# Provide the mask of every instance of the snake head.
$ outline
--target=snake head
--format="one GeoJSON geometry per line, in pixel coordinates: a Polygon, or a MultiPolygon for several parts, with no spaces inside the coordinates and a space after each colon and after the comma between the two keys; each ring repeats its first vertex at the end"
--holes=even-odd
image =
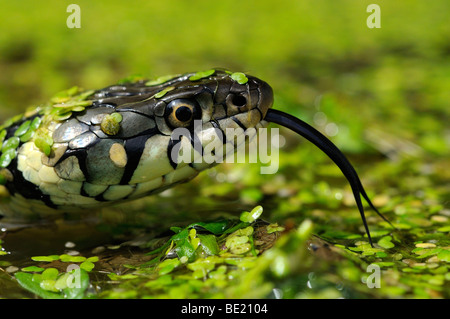
{"type": "MultiPolygon", "coordinates": [[[[264,119],[273,102],[273,92],[268,84],[252,76],[221,70],[208,71],[169,76],[150,81],[143,79],[135,79],[87,93],[74,94],[72,100],[58,99],[59,105],[50,105],[32,117],[41,117],[39,130],[46,133],[46,140],[52,140],[51,147],[44,150],[34,137],[17,145],[17,156],[6,169],[13,175],[5,185],[22,211],[27,207],[32,211],[44,216],[44,206],[59,210],[75,210],[100,207],[108,203],[122,202],[162,191],[176,184],[190,180],[203,170],[221,162],[215,161],[195,160],[202,156],[207,148],[214,144],[214,148],[209,150],[215,155],[222,153],[229,141],[226,132],[230,128],[242,131],[263,126],[268,123],[264,119]],[[71,112],[55,117],[59,110],[67,110],[73,101],[79,101],[83,96],[82,106],[70,108],[71,112]],[[190,160],[180,161],[179,151],[182,146],[183,154],[192,153],[190,160]]],[[[7,130],[8,136],[13,136],[22,123],[18,122],[7,130]]],[[[21,122],[30,121],[34,118],[23,118],[21,122]]]]}
{"type": "Polygon", "coordinates": [[[252,128],[258,125],[264,118],[268,109],[273,105],[273,92],[271,87],[265,82],[255,77],[238,73],[227,73],[223,72],[215,76],[206,80],[211,81],[211,85],[215,83],[214,91],[211,95],[212,100],[208,102],[209,108],[202,105],[202,109],[208,109],[204,114],[203,120],[216,120],[220,124],[222,120],[225,124],[220,126],[224,128],[234,127],[236,124],[244,129],[252,128]],[[231,124],[232,120],[235,124],[231,124]]]}
{"type": "Polygon", "coordinates": [[[273,105],[273,92],[271,87],[265,82],[255,77],[239,72],[232,73],[228,71],[211,69],[207,71],[170,76],[165,76],[152,81],[142,80],[121,85],[114,85],[98,91],[94,95],[94,112],[99,114],[99,107],[103,107],[105,111],[112,108],[123,115],[129,112],[129,119],[125,118],[121,124],[121,129],[117,136],[127,138],[131,136],[142,134],[142,127],[149,128],[150,124],[144,125],[145,119],[138,120],[137,114],[155,119],[157,128],[162,134],[169,135],[177,128],[192,128],[194,120],[200,120],[204,124],[213,121],[223,128],[229,127],[230,121],[234,121],[239,126],[247,128],[254,127],[263,120],[268,110],[273,105]],[[220,125],[225,119],[226,123],[220,125]],[[134,118],[131,113],[135,114],[134,118]]]}

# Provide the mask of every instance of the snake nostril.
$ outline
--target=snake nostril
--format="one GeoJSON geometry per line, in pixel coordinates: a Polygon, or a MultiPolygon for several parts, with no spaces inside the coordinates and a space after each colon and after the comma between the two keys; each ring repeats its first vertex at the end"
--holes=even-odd
{"type": "Polygon", "coordinates": [[[241,95],[236,95],[234,96],[233,97],[231,102],[234,103],[232,104],[238,107],[242,107],[246,105],[247,103],[247,98],[241,95]]]}

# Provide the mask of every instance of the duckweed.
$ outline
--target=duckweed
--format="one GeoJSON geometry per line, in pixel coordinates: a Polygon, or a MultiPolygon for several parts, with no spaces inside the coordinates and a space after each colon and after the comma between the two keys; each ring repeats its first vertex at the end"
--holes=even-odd
{"type": "MultiPolygon", "coordinates": [[[[224,223],[220,221],[214,221],[210,223],[202,223],[202,229],[213,229],[217,234],[198,234],[197,229],[191,228],[198,223],[189,224],[186,228],[171,228],[177,233],[168,240],[171,244],[166,243],[163,249],[159,249],[149,252],[153,255],[158,254],[163,258],[167,256],[166,249],[174,250],[176,246],[188,244],[192,245],[194,239],[200,239],[200,243],[197,247],[195,257],[188,261],[186,256],[164,260],[145,269],[139,268],[132,273],[134,282],[145,281],[145,291],[140,292],[146,295],[157,293],[161,296],[168,296],[172,298],[190,298],[201,295],[221,297],[232,296],[240,291],[245,291],[249,296],[254,292],[248,286],[248,281],[240,282],[243,273],[250,271],[249,275],[254,278],[265,272],[272,272],[270,259],[265,260],[262,267],[258,264],[257,259],[250,251],[247,246],[255,234],[255,226],[264,228],[268,225],[257,226],[258,219],[251,223],[241,222],[228,223],[227,227],[217,226],[224,223]],[[204,235],[208,235],[208,240],[216,242],[217,251],[213,254],[198,254],[205,240],[204,235]],[[159,276],[155,279],[148,279],[149,274],[155,273],[159,276]],[[140,275],[145,272],[145,277],[140,275]],[[231,286],[229,281],[234,282],[231,286]]],[[[121,297],[126,298],[128,289],[133,289],[122,279],[117,289],[106,293],[101,297],[116,296],[119,292],[121,297]]],[[[293,244],[287,240],[278,248],[280,249],[293,244]]],[[[241,221],[244,215],[248,217],[248,212],[242,212],[241,221]]],[[[257,207],[251,211],[261,211],[261,207],[257,207]]],[[[299,246],[300,251],[304,250],[305,246],[299,246]]],[[[258,291],[267,292],[266,288],[258,291]]],[[[253,285],[259,285],[256,281],[253,285]]],[[[303,234],[304,230],[299,231],[303,234]]],[[[138,297],[134,294],[133,298],[138,297]]]]}
{"type": "Polygon", "coordinates": [[[14,136],[18,136],[19,137],[25,134],[29,129],[31,125],[31,120],[26,120],[28,121],[23,122],[17,129],[14,134],[14,136]]]}
{"type": "Polygon", "coordinates": [[[53,262],[59,261],[68,264],[64,271],[60,271],[54,267],[48,267],[44,268],[39,266],[30,266],[22,268],[21,271],[14,273],[14,277],[22,287],[34,293],[42,298],[55,299],[65,298],[70,299],[78,299],[86,296],[85,292],[89,285],[89,277],[88,273],[95,267],[94,263],[100,260],[97,256],[87,258],[82,256],[72,256],[65,254],[60,255],[34,256],[31,259],[36,262],[44,262],[51,265],[53,262]],[[81,265],[74,264],[82,262],[81,265]]]}
{"type": "Polygon", "coordinates": [[[189,80],[192,81],[196,81],[201,79],[206,78],[214,74],[215,72],[214,68],[209,70],[196,72],[195,74],[189,77],[189,80]]]}
{"type": "Polygon", "coordinates": [[[29,140],[34,136],[35,132],[38,128],[39,127],[41,122],[41,118],[39,117],[35,117],[30,124],[27,130],[27,131],[20,135],[20,141],[23,143],[27,142],[29,140]]]}
{"type": "Polygon", "coordinates": [[[445,232],[450,232],[450,225],[446,226],[437,228],[437,231],[440,232],[447,233],[445,232]]]}
{"type": "MultiPolygon", "coordinates": [[[[229,280],[236,280],[241,277],[242,273],[257,268],[256,257],[250,252],[247,246],[256,234],[254,227],[260,227],[265,229],[268,225],[256,226],[260,219],[256,219],[251,222],[244,222],[236,220],[218,220],[207,223],[203,222],[191,224],[184,228],[171,228],[175,233],[168,241],[159,248],[148,253],[158,261],[130,267],[131,273],[121,274],[111,272],[106,275],[118,285],[118,290],[113,289],[103,293],[98,297],[128,297],[135,298],[141,293],[146,294],[163,291],[170,297],[181,296],[185,297],[195,295],[203,291],[222,289],[229,290],[225,295],[234,295],[236,287],[228,287],[229,280]],[[131,293],[127,288],[128,282],[144,282],[145,291],[131,293]],[[178,254],[180,250],[187,250],[184,246],[190,247],[192,255],[178,254]],[[177,258],[167,258],[170,251],[177,251],[177,258]],[[197,233],[198,228],[210,233],[197,233]]],[[[14,274],[19,284],[26,289],[43,298],[78,298],[87,297],[86,290],[89,284],[89,274],[94,268],[94,264],[101,261],[101,257],[96,256],[88,257],[77,255],[63,254],[59,255],[35,256],[30,259],[44,266],[29,266],[14,274]],[[70,265],[79,264],[75,270],[61,271],[51,265],[56,262],[61,262],[70,265]],[[74,287],[75,280],[82,280],[81,286],[74,287]]],[[[264,269],[255,270],[254,276],[265,271],[270,271],[266,260],[264,269]]],[[[258,212],[258,217],[263,208],[257,206],[249,212],[258,212]]],[[[246,289],[246,283],[241,283],[238,289],[246,289]]],[[[247,211],[241,215],[249,216],[247,211]]],[[[274,227],[273,231],[278,232],[274,227]]]]}
{"type": "Polygon", "coordinates": [[[395,247],[395,245],[392,241],[392,237],[390,236],[384,236],[378,241],[378,245],[385,249],[389,249],[395,247]]]}
{"type": "Polygon", "coordinates": [[[115,113],[108,114],[104,116],[102,120],[100,125],[101,129],[105,134],[110,135],[115,135],[119,133],[120,129],[120,122],[121,124],[123,118],[121,114],[117,112],[113,112],[115,113]]]}
{"type": "Polygon", "coordinates": [[[11,137],[3,143],[1,151],[4,152],[5,152],[12,149],[13,150],[14,150],[19,146],[20,142],[20,138],[16,136],[12,136],[14,137],[11,137]]]}
{"type": "Polygon", "coordinates": [[[250,212],[245,212],[241,214],[240,220],[243,222],[251,223],[255,221],[255,220],[259,218],[263,211],[263,209],[261,206],[257,206],[250,212]]]}
{"type": "Polygon", "coordinates": [[[272,224],[269,224],[266,228],[268,234],[274,233],[277,232],[281,232],[285,230],[285,228],[281,226],[280,226],[276,223],[272,224]]]}
{"type": "Polygon", "coordinates": [[[244,73],[240,72],[236,72],[231,74],[231,78],[240,84],[244,84],[248,82],[248,79],[244,73]]]}
{"type": "Polygon", "coordinates": [[[53,139],[48,132],[44,129],[41,129],[36,131],[36,135],[34,141],[36,147],[40,150],[47,156],[51,154],[53,142],[53,139]]]}
{"type": "Polygon", "coordinates": [[[170,87],[167,87],[160,91],[154,95],[154,98],[160,98],[164,96],[169,92],[175,89],[176,88],[172,86],[168,86],[170,87]]]}
{"type": "Polygon", "coordinates": [[[60,259],[60,256],[58,255],[51,255],[49,256],[34,256],[30,258],[34,261],[43,262],[50,262],[55,261],[60,259]]]}
{"type": "Polygon", "coordinates": [[[44,271],[44,268],[39,267],[35,266],[28,266],[30,267],[25,267],[21,269],[22,271],[29,272],[40,272],[44,271]]]}
{"type": "Polygon", "coordinates": [[[0,157],[0,167],[4,168],[8,166],[15,157],[16,157],[17,153],[16,149],[10,149],[3,151],[0,157]]]}
{"type": "MultiPolygon", "coordinates": [[[[73,113],[76,113],[84,111],[86,107],[92,105],[92,101],[86,99],[95,92],[92,90],[85,91],[77,87],[73,87],[61,92],[51,98],[51,102],[40,108],[38,113],[41,117],[37,116],[32,120],[27,120],[21,124],[15,134],[17,138],[20,137],[20,142],[24,143],[33,138],[35,144],[45,155],[49,156],[52,149],[53,141],[49,131],[45,128],[51,121],[63,121],[69,119],[73,113]]],[[[34,112],[31,116],[35,116],[34,112]]]]}
{"type": "Polygon", "coordinates": [[[158,265],[158,271],[159,275],[165,275],[171,272],[177,267],[180,265],[181,265],[181,263],[179,259],[167,259],[163,261],[158,265]]]}
{"type": "MultiPolygon", "coordinates": [[[[345,1],[331,10],[325,1],[312,6],[306,1],[285,1],[274,7],[268,2],[240,2],[238,11],[231,2],[209,3],[199,10],[189,2],[149,2],[144,14],[142,6],[122,6],[114,0],[108,21],[119,21],[117,37],[127,41],[111,41],[111,25],[102,19],[93,19],[83,26],[81,37],[64,36],[61,14],[53,14],[51,6],[40,5],[20,12],[24,19],[17,19],[17,5],[6,5],[3,21],[8,27],[2,34],[0,67],[2,71],[1,104],[6,113],[33,103],[48,92],[69,82],[85,83],[97,87],[109,84],[129,70],[147,73],[152,69],[159,73],[204,65],[229,64],[234,67],[249,70],[267,80],[275,89],[275,108],[296,115],[328,135],[330,126],[339,129],[337,134],[330,137],[352,162],[375,205],[397,226],[395,230],[378,219],[367,206],[367,218],[377,252],[372,254],[355,243],[366,240],[350,189],[335,166],[307,143],[285,131],[286,145],[280,151],[280,168],[275,176],[260,176],[258,165],[224,165],[216,170],[224,176],[240,176],[232,182],[220,183],[208,175],[174,189],[168,198],[149,198],[139,214],[147,221],[138,225],[158,225],[157,233],[170,229],[173,222],[169,217],[177,214],[176,223],[199,221],[208,225],[207,218],[214,214],[223,214],[233,224],[219,223],[212,227],[217,235],[200,226],[195,226],[200,243],[192,259],[207,256],[201,235],[214,240],[221,252],[227,237],[237,229],[224,234],[219,228],[229,229],[242,222],[228,217],[257,205],[264,206],[264,218],[285,228],[284,234],[270,233],[281,244],[307,217],[314,222],[314,235],[309,238],[308,253],[315,262],[308,266],[307,258],[300,259],[305,268],[294,268],[275,280],[270,272],[245,270],[230,262],[232,258],[248,260],[250,254],[229,257],[225,272],[227,284],[209,277],[194,280],[185,265],[191,263],[185,255],[180,258],[184,263],[167,275],[158,276],[154,269],[160,260],[145,268],[137,262],[136,269],[113,267],[100,258],[92,277],[106,297],[127,298],[152,297],[234,297],[333,298],[450,298],[449,266],[445,259],[450,229],[448,220],[439,216],[450,217],[448,206],[450,172],[448,131],[450,70],[447,21],[448,1],[438,0],[432,4],[412,6],[409,1],[397,1],[394,6],[381,4],[382,16],[396,19],[386,19],[381,29],[369,30],[364,25],[366,2],[345,1]],[[361,280],[368,265],[379,261],[395,263],[381,268],[381,288],[369,289],[361,280]],[[140,271],[148,273],[137,278],[110,285],[99,270],[118,273],[140,271]],[[433,243],[440,252],[424,258],[413,252],[418,242],[433,243]],[[387,249],[377,245],[384,236],[391,236],[394,247],[387,249]],[[36,28],[36,16],[47,17],[47,26],[36,28]],[[188,27],[179,26],[181,15],[194,22],[188,27]],[[142,30],[164,30],[152,32],[142,41],[142,30]],[[192,212],[206,212],[206,217],[194,218],[192,212]],[[165,284],[145,289],[147,283],[158,282],[165,284]],[[415,268],[401,261],[408,260],[420,265],[415,268]],[[248,289],[240,283],[248,277],[248,289]],[[262,27],[251,27],[254,19],[262,27]],[[260,189],[260,195],[246,189],[260,189]]],[[[53,104],[69,104],[83,91],[75,87],[58,95],[48,104],[11,119],[0,129],[0,133],[12,125],[19,125],[35,112],[47,118],[67,119],[84,106],[53,108],[53,104]]],[[[13,296],[18,289],[10,289],[10,277],[0,270],[1,298],[13,296]]],[[[104,247],[117,246],[115,250],[105,249],[111,256],[124,258],[128,252],[121,249],[116,241],[99,243],[104,247]]],[[[258,269],[265,269],[265,255],[274,249],[273,259],[280,253],[276,244],[256,257],[258,269]]],[[[257,249],[259,236],[266,238],[268,225],[252,225],[257,249]]],[[[15,251],[0,250],[2,270],[5,262],[14,262],[15,251]]],[[[91,1],[89,12],[102,11],[102,4],[91,1]]],[[[187,232],[177,244],[192,244],[187,232]]],[[[173,247],[160,259],[177,257],[173,247]]],[[[25,133],[20,140],[34,139],[37,134],[25,133]]],[[[30,261],[49,268],[51,262],[30,261]]],[[[130,77],[125,82],[139,81],[139,77],[130,77]]],[[[135,247],[130,249],[136,256],[141,251],[135,247]]],[[[23,0],[27,8],[33,1],[23,0]]],[[[9,247],[7,235],[3,247],[9,247]]],[[[120,225],[122,229],[130,225],[125,222],[120,225]]]]}
{"type": "Polygon", "coordinates": [[[4,145],[3,144],[4,140],[7,134],[7,131],[4,129],[0,131],[0,144],[4,145]]]}
{"type": "Polygon", "coordinates": [[[444,261],[448,263],[450,263],[450,248],[448,249],[442,249],[442,250],[438,252],[437,257],[440,261],[444,261]]]}

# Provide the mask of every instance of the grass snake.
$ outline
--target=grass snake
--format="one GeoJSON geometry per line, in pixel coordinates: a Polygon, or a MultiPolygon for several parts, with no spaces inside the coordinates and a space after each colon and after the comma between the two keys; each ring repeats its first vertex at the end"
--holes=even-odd
{"type": "Polygon", "coordinates": [[[364,212],[361,196],[382,217],[368,197],[354,168],[339,149],[322,134],[298,118],[271,108],[273,103],[273,90],[267,83],[255,77],[240,72],[212,69],[206,71],[166,76],[150,81],[140,77],[133,77],[99,90],[83,90],[75,87],[55,95],[48,103],[29,110],[5,122],[0,128],[0,139],[2,146],[0,160],[0,180],[9,195],[1,214],[11,219],[51,216],[66,211],[94,209],[105,205],[134,199],[160,192],[176,184],[188,181],[204,170],[218,163],[194,162],[189,163],[177,162],[171,155],[180,143],[190,143],[193,147],[192,152],[201,154],[213,137],[221,136],[223,144],[227,143],[225,132],[227,128],[255,129],[263,127],[272,122],[288,128],[304,137],[324,151],[339,167],[350,184],[370,242],[372,243],[364,212]],[[172,133],[181,128],[191,133],[190,138],[173,138],[172,133]],[[193,124],[197,121],[201,123],[202,132],[194,132],[193,124]]]}

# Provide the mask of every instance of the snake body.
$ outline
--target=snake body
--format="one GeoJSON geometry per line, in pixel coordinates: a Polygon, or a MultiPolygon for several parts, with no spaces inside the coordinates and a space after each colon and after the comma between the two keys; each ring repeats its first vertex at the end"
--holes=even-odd
{"type": "MultiPolygon", "coordinates": [[[[74,87],[53,97],[49,103],[30,110],[7,121],[0,128],[1,155],[0,160],[0,182],[9,193],[8,205],[0,214],[14,218],[44,217],[71,210],[87,210],[160,192],[176,184],[190,180],[203,170],[215,165],[216,161],[178,161],[173,155],[175,150],[187,145],[183,150],[194,157],[203,155],[203,149],[209,146],[212,140],[222,140],[214,150],[216,154],[227,152],[225,145],[230,142],[225,131],[232,128],[244,134],[247,130],[260,128],[271,122],[287,127],[316,145],[338,165],[350,184],[370,243],[372,243],[362,204],[361,196],[379,216],[387,220],[372,204],[354,168],[340,150],[322,134],[298,118],[278,110],[271,109],[273,102],[273,90],[267,83],[255,77],[240,72],[213,69],[205,71],[163,77],[149,81],[137,76],[97,91],[85,91],[74,87]],[[187,133],[172,137],[177,129],[187,133]],[[196,129],[195,122],[201,123],[201,130],[196,129]]],[[[233,150],[241,145],[232,140],[233,150]]]]}
{"type": "Polygon", "coordinates": [[[171,135],[175,128],[184,128],[192,132],[194,120],[201,121],[202,134],[193,134],[204,147],[214,134],[218,136],[228,128],[259,128],[266,123],[263,119],[268,108],[272,107],[273,97],[272,90],[268,84],[254,77],[220,70],[207,71],[164,77],[151,81],[137,78],[95,91],[85,91],[75,88],[55,96],[49,104],[38,109],[17,117],[2,127],[3,144],[0,162],[2,182],[10,194],[8,209],[3,209],[3,214],[16,217],[47,216],[63,211],[83,210],[141,197],[162,191],[176,184],[190,180],[203,170],[217,163],[176,163],[170,155],[177,143],[191,143],[185,136],[178,140],[171,139],[171,135]]]}

